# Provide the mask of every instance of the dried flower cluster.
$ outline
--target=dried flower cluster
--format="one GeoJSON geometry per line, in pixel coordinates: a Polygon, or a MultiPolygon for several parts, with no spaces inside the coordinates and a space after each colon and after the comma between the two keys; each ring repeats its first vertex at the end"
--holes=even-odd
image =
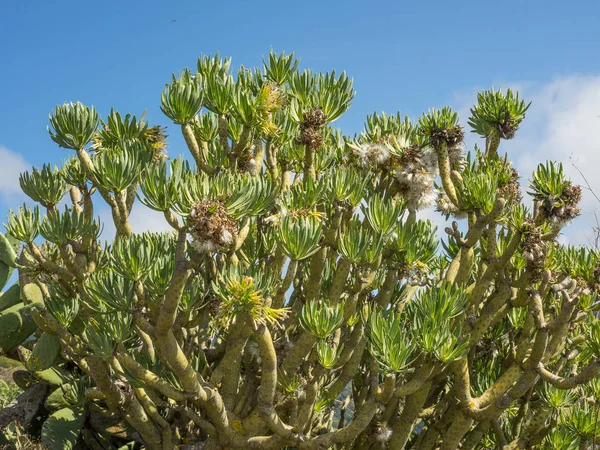
{"type": "Polygon", "coordinates": [[[555,223],[562,227],[579,215],[580,211],[578,205],[581,199],[581,187],[579,186],[570,184],[563,189],[562,196],[558,199],[547,198],[543,201],[541,207],[545,216],[555,223]]]}
{"type": "Polygon", "coordinates": [[[514,119],[510,118],[510,115],[507,111],[504,121],[498,124],[497,128],[501,138],[508,140],[514,138],[519,127],[519,122],[514,119]]]}
{"type": "Polygon", "coordinates": [[[510,170],[510,177],[508,181],[504,183],[499,182],[498,190],[500,196],[508,201],[519,203],[522,199],[522,197],[519,180],[519,174],[517,170],[511,167],[510,170]]]}
{"type": "Polygon", "coordinates": [[[386,144],[382,143],[373,143],[369,144],[362,144],[355,149],[355,151],[357,158],[357,162],[359,166],[375,170],[381,170],[387,165],[390,159],[390,150],[386,144]]]}
{"type": "Polygon", "coordinates": [[[438,174],[436,153],[428,147],[423,148],[415,145],[403,149],[401,156],[397,157],[396,167],[394,174],[398,184],[400,195],[406,200],[408,208],[413,211],[421,210],[434,204],[437,196],[433,183],[438,174]]]}
{"type": "Polygon", "coordinates": [[[237,227],[235,219],[231,218],[222,202],[211,200],[202,200],[195,205],[190,212],[188,219],[188,228],[192,239],[191,243],[197,251],[203,253],[219,251],[231,245],[237,234],[237,227]]]}
{"type": "Polygon", "coordinates": [[[544,269],[545,258],[546,254],[546,244],[542,239],[541,230],[533,226],[533,224],[529,224],[529,228],[524,237],[521,243],[522,255],[526,261],[528,266],[532,272],[532,278],[538,281],[544,269]]]}
{"type": "Polygon", "coordinates": [[[304,113],[303,120],[300,125],[300,134],[298,138],[299,143],[307,146],[314,151],[322,146],[323,142],[323,133],[322,129],[327,122],[326,116],[321,107],[317,106],[304,113]]]}
{"type": "Polygon", "coordinates": [[[464,137],[464,132],[460,126],[456,126],[446,129],[433,129],[430,134],[430,141],[431,145],[435,148],[445,144],[449,148],[453,148],[458,146],[463,143],[464,137]]]}

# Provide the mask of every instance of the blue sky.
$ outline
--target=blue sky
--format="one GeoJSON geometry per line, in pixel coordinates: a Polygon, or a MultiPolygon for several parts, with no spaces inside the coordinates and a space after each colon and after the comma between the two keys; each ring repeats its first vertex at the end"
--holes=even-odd
{"type": "MultiPolygon", "coordinates": [[[[600,34],[597,29],[600,18],[600,2],[594,0],[569,2],[541,1],[378,2],[334,1],[272,2],[128,1],[37,1],[0,3],[0,220],[22,200],[15,188],[16,173],[33,164],[58,163],[69,155],[50,140],[46,130],[48,113],[59,103],[78,100],[96,107],[105,115],[113,105],[122,112],[140,113],[146,110],[150,124],[170,125],[159,109],[160,92],[172,72],[195,66],[198,55],[218,52],[233,57],[233,65],[257,66],[270,49],[292,51],[301,58],[301,67],[324,71],[344,70],[355,80],[356,96],[352,107],[338,123],[346,133],[359,132],[366,114],[376,111],[401,112],[416,117],[429,108],[450,105],[462,111],[464,121],[477,89],[500,85],[517,87],[533,101],[531,124],[524,123],[522,133],[505,148],[527,170],[539,156],[549,156],[568,161],[566,155],[573,153],[588,171],[600,160],[594,153],[599,149],[591,139],[594,126],[600,128],[600,102],[600,34]]],[[[184,144],[171,125],[170,155],[182,153],[184,144]]],[[[591,200],[586,208],[595,208],[591,200]]]]}

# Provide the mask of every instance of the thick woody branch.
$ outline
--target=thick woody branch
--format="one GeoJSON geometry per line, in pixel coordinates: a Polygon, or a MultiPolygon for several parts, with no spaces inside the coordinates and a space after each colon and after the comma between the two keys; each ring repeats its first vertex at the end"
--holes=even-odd
{"type": "Polygon", "coordinates": [[[538,365],[537,370],[543,380],[549,383],[553,386],[559,389],[572,389],[580,385],[587,383],[596,377],[600,375],[600,358],[587,366],[576,375],[564,378],[557,375],[546,369],[542,363],[538,365]]]}

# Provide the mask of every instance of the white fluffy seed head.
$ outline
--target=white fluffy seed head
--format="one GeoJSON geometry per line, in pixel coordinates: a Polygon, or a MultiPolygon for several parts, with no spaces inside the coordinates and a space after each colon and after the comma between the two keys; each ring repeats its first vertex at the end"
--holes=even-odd
{"type": "Polygon", "coordinates": [[[445,193],[440,192],[437,198],[436,204],[437,210],[446,215],[451,215],[458,219],[462,219],[468,216],[466,212],[461,211],[453,204],[445,193]]]}
{"type": "Polygon", "coordinates": [[[522,255],[524,259],[528,261],[532,261],[535,259],[533,253],[529,251],[523,251],[522,255]]]}
{"type": "Polygon", "coordinates": [[[224,245],[226,246],[230,245],[233,241],[233,236],[231,232],[229,230],[223,229],[221,233],[221,239],[224,245]]]}
{"type": "Polygon", "coordinates": [[[248,172],[254,172],[254,171],[256,167],[256,160],[253,158],[251,158],[248,162],[246,167],[248,172]]]}
{"type": "Polygon", "coordinates": [[[374,143],[363,144],[356,148],[355,151],[358,157],[358,162],[360,166],[367,167],[383,165],[390,159],[390,152],[386,145],[374,143]]]}
{"type": "Polygon", "coordinates": [[[196,239],[191,240],[191,244],[195,250],[196,250],[200,253],[204,253],[215,252],[219,249],[219,247],[216,243],[211,240],[200,241],[196,239]]]}
{"type": "Polygon", "coordinates": [[[375,435],[375,440],[382,443],[387,443],[390,439],[392,435],[392,431],[390,427],[384,426],[380,427],[379,427],[375,435]]]}
{"type": "Polygon", "coordinates": [[[417,210],[421,210],[429,207],[435,204],[435,202],[437,197],[437,193],[432,189],[431,190],[425,191],[419,198],[415,209],[417,210]]]}

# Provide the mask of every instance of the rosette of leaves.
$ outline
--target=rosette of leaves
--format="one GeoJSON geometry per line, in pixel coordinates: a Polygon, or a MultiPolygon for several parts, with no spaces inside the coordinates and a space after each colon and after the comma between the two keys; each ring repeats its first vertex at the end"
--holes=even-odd
{"type": "Polygon", "coordinates": [[[46,215],[39,228],[40,234],[48,241],[57,244],[61,244],[70,243],[78,240],[85,236],[92,236],[97,237],[101,231],[98,224],[92,218],[88,217],[79,210],[75,208],[69,208],[66,204],[64,212],[56,211],[50,212],[46,215]]]}
{"type": "Polygon", "coordinates": [[[373,114],[367,115],[364,130],[361,134],[362,141],[367,142],[377,142],[384,141],[401,136],[407,141],[411,141],[417,138],[416,129],[411,122],[408,116],[402,117],[399,111],[395,114],[388,114],[384,112],[380,113],[374,112],[373,114]]]}
{"type": "Polygon", "coordinates": [[[461,173],[461,180],[455,184],[460,207],[462,211],[476,212],[482,215],[486,215],[491,213],[498,199],[502,197],[509,202],[514,199],[503,194],[501,188],[507,185],[511,180],[512,172],[503,159],[483,160],[476,158],[472,158],[469,154],[465,167],[461,173]]]}
{"type": "Polygon", "coordinates": [[[207,76],[205,83],[205,105],[208,110],[220,116],[228,114],[233,106],[233,97],[235,94],[235,83],[232,76],[228,74],[215,72],[207,76]]]}
{"type": "Polygon", "coordinates": [[[390,240],[390,247],[394,251],[393,256],[396,262],[401,265],[410,268],[424,268],[434,259],[438,245],[438,242],[435,236],[436,228],[430,221],[424,221],[420,220],[411,225],[405,224],[399,225],[396,229],[390,240]]]}
{"type": "Polygon", "coordinates": [[[464,313],[468,297],[463,290],[444,282],[440,287],[432,287],[421,291],[416,295],[415,299],[406,306],[406,313],[412,323],[412,329],[419,330],[418,345],[423,351],[434,356],[446,364],[464,355],[468,347],[469,342],[462,330],[462,324],[457,318],[464,313]]]}
{"type": "Polygon", "coordinates": [[[317,344],[317,353],[319,364],[324,368],[328,370],[335,368],[336,364],[340,357],[342,353],[344,348],[343,344],[336,348],[335,348],[325,340],[320,340],[317,344]]]}
{"type": "Polygon", "coordinates": [[[558,426],[552,428],[542,442],[541,447],[544,450],[575,450],[580,447],[576,438],[575,440],[572,433],[563,426],[558,426]]]}
{"type": "Polygon", "coordinates": [[[590,442],[597,437],[598,430],[596,425],[594,409],[586,402],[582,402],[575,405],[566,412],[562,421],[567,429],[581,442],[590,442]]]}
{"type": "Polygon", "coordinates": [[[95,154],[93,178],[94,182],[106,190],[113,193],[120,193],[137,181],[144,156],[147,160],[151,154],[144,145],[138,142],[134,142],[118,148],[104,150],[95,154]]]}
{"type": "MultiPolygon", "coordinates": [[[[354,221],[350,222],[346,229],[340,233],[338,241],[338,248],[342,257],[354,264],[357,264],[363,262],[373,244],[377,242],[372,231],[365,228],[362,223],[355,219],[354,221]]],[[[379,246],[381,249],[381,242],[379,246]]]]}
{"type": "Polygon", "coordinates": [[[145,120],[145,114],[141,115],[139,121],[135,115],[127,114],[123,116],[112,107],[106,121],[100,118],[101,126],[95,141],[95,148],[114,148],[134,142],[143,142],[148,132],[148,124],[145,120]]]}
{"type": "Polygon", "coordinates": [[[160,236],[163,248],[159,252],[159,256],[154,261],[149,270],[144,282],[144,285],[147,290],[149,295],[153,296],[158,299],[165,295],[169,287],[173,275],[175,271],[175,263],[174,258],[169,257],[168,252],[173,250],[174,242],[171,236],[167,234],[164,234],[160,236]]]}
{"type": "Polygon", "coordinates": [[[534,173],[531,181],[529,194],[536,200],[540,202],[541,209],[547,219],[554,222],[563,223],[571,220],[579,215],[579,211],[578,204],[581,198],[581,187],[574,185],[565,177],[562,164],[550,161],[545,164],[540,164],[534,173]]]}
{"type": "Polygon", "coordinates": [[[41,219],[39,207],[35,206],[31,208],[24,204],[23,206],[18,209],[16,213],[10,210],[5,228],[9,234],[13,236],[21,242],[30,243],[34,241],[39,234],[41,219]]]}
{"type": "Polygon", "coordinates": [[[369,350],[373,356],[386,372],[393,373],[401,373],[408,369],[410,363],[415,354],[416,349],[414,340],[408,334],[404,326],[404,322],[399,314],[393,311],[383,311],[378,309],[371,312],[368,319],[367,337],[369,342],[369,350]]]}
{"type": "Polygon", "coordinates": [[[204,77],[208,77],[212,75],[223,75],[228,73],[231,63],[231,58],[227,58],[223,59],[217,51],[214,56],[206,55],[202,55],[198,58],[197,63],[197,68],[198,72],[204,77]]]}
{"type": "Polygon", "coordinates": [[[97,272],[91,276],[86,285],[86,299],[89,307],[101,313],[112,310],[124,312],[131,311],[134,298],[134,288],[133,281],[118,274],[114,270],[107,269],[102,271],[97,272]]]}
{"type": "Polygon", "coordinates": [[[110,254],[113,269],[122,276],[132,281],[138,281],[148,276],[148,270],[154,263],[159,255],[159,251],[160,237],[151,233],[144,233],[142,234],[130,236],[128,239],[120,240],[113,245],[110,254]]]}
{"type": "MultiPolygon", "coordinates": [[[[248,91],[253,95],[258,95],[262,87],[268,84],[274,84],[278,86],[277,83],[270,82],[265,76],[265,70],[262,71],[258,68],[250,69],[243,66],[240,66],[237,72],[237,77],[236,82],[239,87],[248,91]]],[[[263,62],[264,64],[264,57],[263,62]]]]}
{"type": "Polygon", "coordinates": [[[85,376],[74,378],[57,387],[46,399],[44,406],[50,411],[55,411],[67,407],[84,407],[86,399],[86,392],[92,385],[91,380],[85,376]]]}
{"type": "Polygon", "coordinates": [[[263,60],[266,78],[271,81],[281,86],[287,83],[290,78],[296,71],[299,64],[299,59],[295,58],[293,53],[286,55],[284,51],[278,54],[271,50],[268,56],[268,61],[263,60]]]}
{"type": "Polygon", "coordinates": [[[323,340],[332,335],[343,323],[343,316],[344,304],[340,303],[335,305],[330,305],[323,301],[312,301],[307,303],[302,307],[302,311],[299,318],[300,324],[304,330],[312,334],[315,338],[323,340]]]}
{"type": "Polygon", "coordinates": [[[472,131],[483,137],[487,137],[493,132],[491,131],[496,129],[502,139],[510,139],[514,136],[525,116],[525,114],[531,104],[519,99],[519,94],[508,88],[504,94],[501,89],[497,91],[493,89],[481,92],[477,94],[477,104],[471,110],[471,116],[468,123],[472,127],[472,131]]]}
{"type": "Polygon", "coordinates": [[[91,319],[84,331],[82,337],[94,356],[101,358],[110,358],[118,344],[132,344],[136,338],[132,326],[132,315],[128,312],[113,311],[100,314],[91,319]]]}
{"type": "Polygon", "coordinates": [[[179,215],[185,217],[199,200],[209,196],[211,188],[209,180],[204,174],[191,170],[189,163],[182,158],[175,158],[169,162],[161,161],[150,166],[147,170],[146,176],[140,180],[140,190],[143,196],[137,194],[142,203],[152,209],[166,213],[170,209],[179,215]]]}
{"type": "Polygon", "coordinates": [[[68,188],[60,170],[55,166],[53,170],[50,165],[44,163],[41,172],[34,168],[31,173],[27,171],[21,174],[19,178],[21,189],[33,200],[48,208],[53,208],[59,203],[66,193],[68,188]]]}
{"type": "Polygon", "coordinates": [[[458,113],[445,106],[442,110],[433,109],[419,119],[419,132],[423,137],[427,139],[430,145],[435,148],[439,148],[442,144],[451,147],[456,145],[462,143],[464,136],[463,129],[459,126],[458,117],[458,113]]]}
{"type": "Polygon", "coordinates": [[[363,211],[370,225],[377,234],[384,236],[388,236],[399,225],[399,220],[405,212],[405,206],[402,201],[384,200],[380,195],[373,195],[368,201],[367,205],[363,207],[363,211]]]}
{"type": "Polygon", "coordinates": [[[280,221],[277,230],[277,239],[284,254],[294,261],[299,261],[307,258],[316,253],[320,248],[319,244],[322,236],[322,227],[319,221],[315,217],[307,216],[300,216],[295,219],[289,215],[285,215],[280,221]]]}
{"type": "Polygon", "coordinates": [[[67,290],[56,283],[52,285],[49,296],[45,298],[44,303],[46,309],[64,328],[70,328],[78,316],[80,308],[80,297],[75,293],[67,291],[67,290]]]}
{"type": "Polygon", "coordinates": [[[179,159],[169,163],[163,160],[147,168],[146,175],[140,181],[140,190],[143,196],[138,194],[138,197],[144,205],[156,211],[165,212],[170,210],[174,206],[174,202],[178,199],[178,192],[182,185],[183,176],[181,170],[177,170],[179,164],[184,164],[179,159]]]}
{"type": "Polygon", "coordinates": [[[271,209],[274,204],[275,197],[277,194],[277,186],[272,180],[253,177],[247,177],[237,181],[236,189],[233,191],[225,204],[229,213],[235,218],[239,218],[258,215],[263,212],[271,209]]]}
{"type": "Polygon", "coordinates": [[[202,83],[203,79],[200,73],[193,74],[186,68],[178,77],[173,74],[171,83],[166,85],[161,97],[161,111],[176,124],[188,124],[195,118],[203,104],[204,94],[202,87],[202,83]]]}
{"type": "Polygon", "coordinates": [[[292,213],[295,211],[305,211],[309,214],[322,215],[317,209],[317,206],[321,205],[326,196],[327,183],[322,179],[315,182],[311,177],[302,185],[296,184],[282,194],[281,200],[282,208],[292,213]]]}
{"type": "Polygon", "coordinates": [[[198,120],[194,121],[192,124],[194,135],[199,142],[204,142],[209,143],[218,138],[219,133],[218,126],[218,118],[216,114],[208,112],[199,115],[198,120]]]}
{"type": "Polygon", "coordinates": [[[344,204],[348,204],[354,207],[358,206],[361,202],[364,196],[370,191],[369,187],[370,177],[360,174],[353,168],[341,168],[333,172],[330,177],[325,177],[328,182],[328,187],[326,193],[326,199],[332,204],[335,202],[344,204]]]}
{"type": "Polygon", "coordinates": [[[76,150],[82,150],[93,140],[97,132],[100,121],[99,115],[94,107],[88,107],[79,102],[74,103],[66,103],[57,107],[49,117],[50,123],[48,130],[53,141],[57,143],[60,147],[76,150]]]}
{"type": "Polygon", "coordinates": [[[571,278],[579,278],[589,283],[593,281],[593,275],[597,257],[594,252],[589,249],[582,247],[557,245],[549,249],[548,257],[552,265],[554,270],[561,272],[571,278]]]}
{"type": "Polygon", "coordinates": [[[561,389],[556,388],[546,383],[540,393],[543,401],[547,406],[553,409],[568,408],[575,404],[578,399],[578,396],[576,392],[571,390],[561,389]]]}
{"type": "Polygon", "coordinates": [[[303,112],[308,111],[317,107],[322,111],[326,122],[330,123],[336,120],[350,107],[350,103],[355,94],[352,80],[348,78],[345,71],[337,78],[335,71],[325,74],[314,74],[311,70],[306,70],[300,73],[295,71],[289,79],[290,93],[293,98],[290,104],[290,113],[292,118],[298,123],[304,122],[303,112]]]}
{"type": "Polygon", "coordinates": [[[64,179],[69,185],[74,186],[82,190],[87,190],[87,180],[88,182],[87,174],[78,158],[74,156],[69,157],[63,166],[61,172],[64,179]]]}
{"type": "Polygon", "coordinates": [[[299,390],[301,386],[301,381],[296,373],[287,374],[284,370],[278,374],[278,384],[283,392],[287,395],[295,395],[299,390]]]}

